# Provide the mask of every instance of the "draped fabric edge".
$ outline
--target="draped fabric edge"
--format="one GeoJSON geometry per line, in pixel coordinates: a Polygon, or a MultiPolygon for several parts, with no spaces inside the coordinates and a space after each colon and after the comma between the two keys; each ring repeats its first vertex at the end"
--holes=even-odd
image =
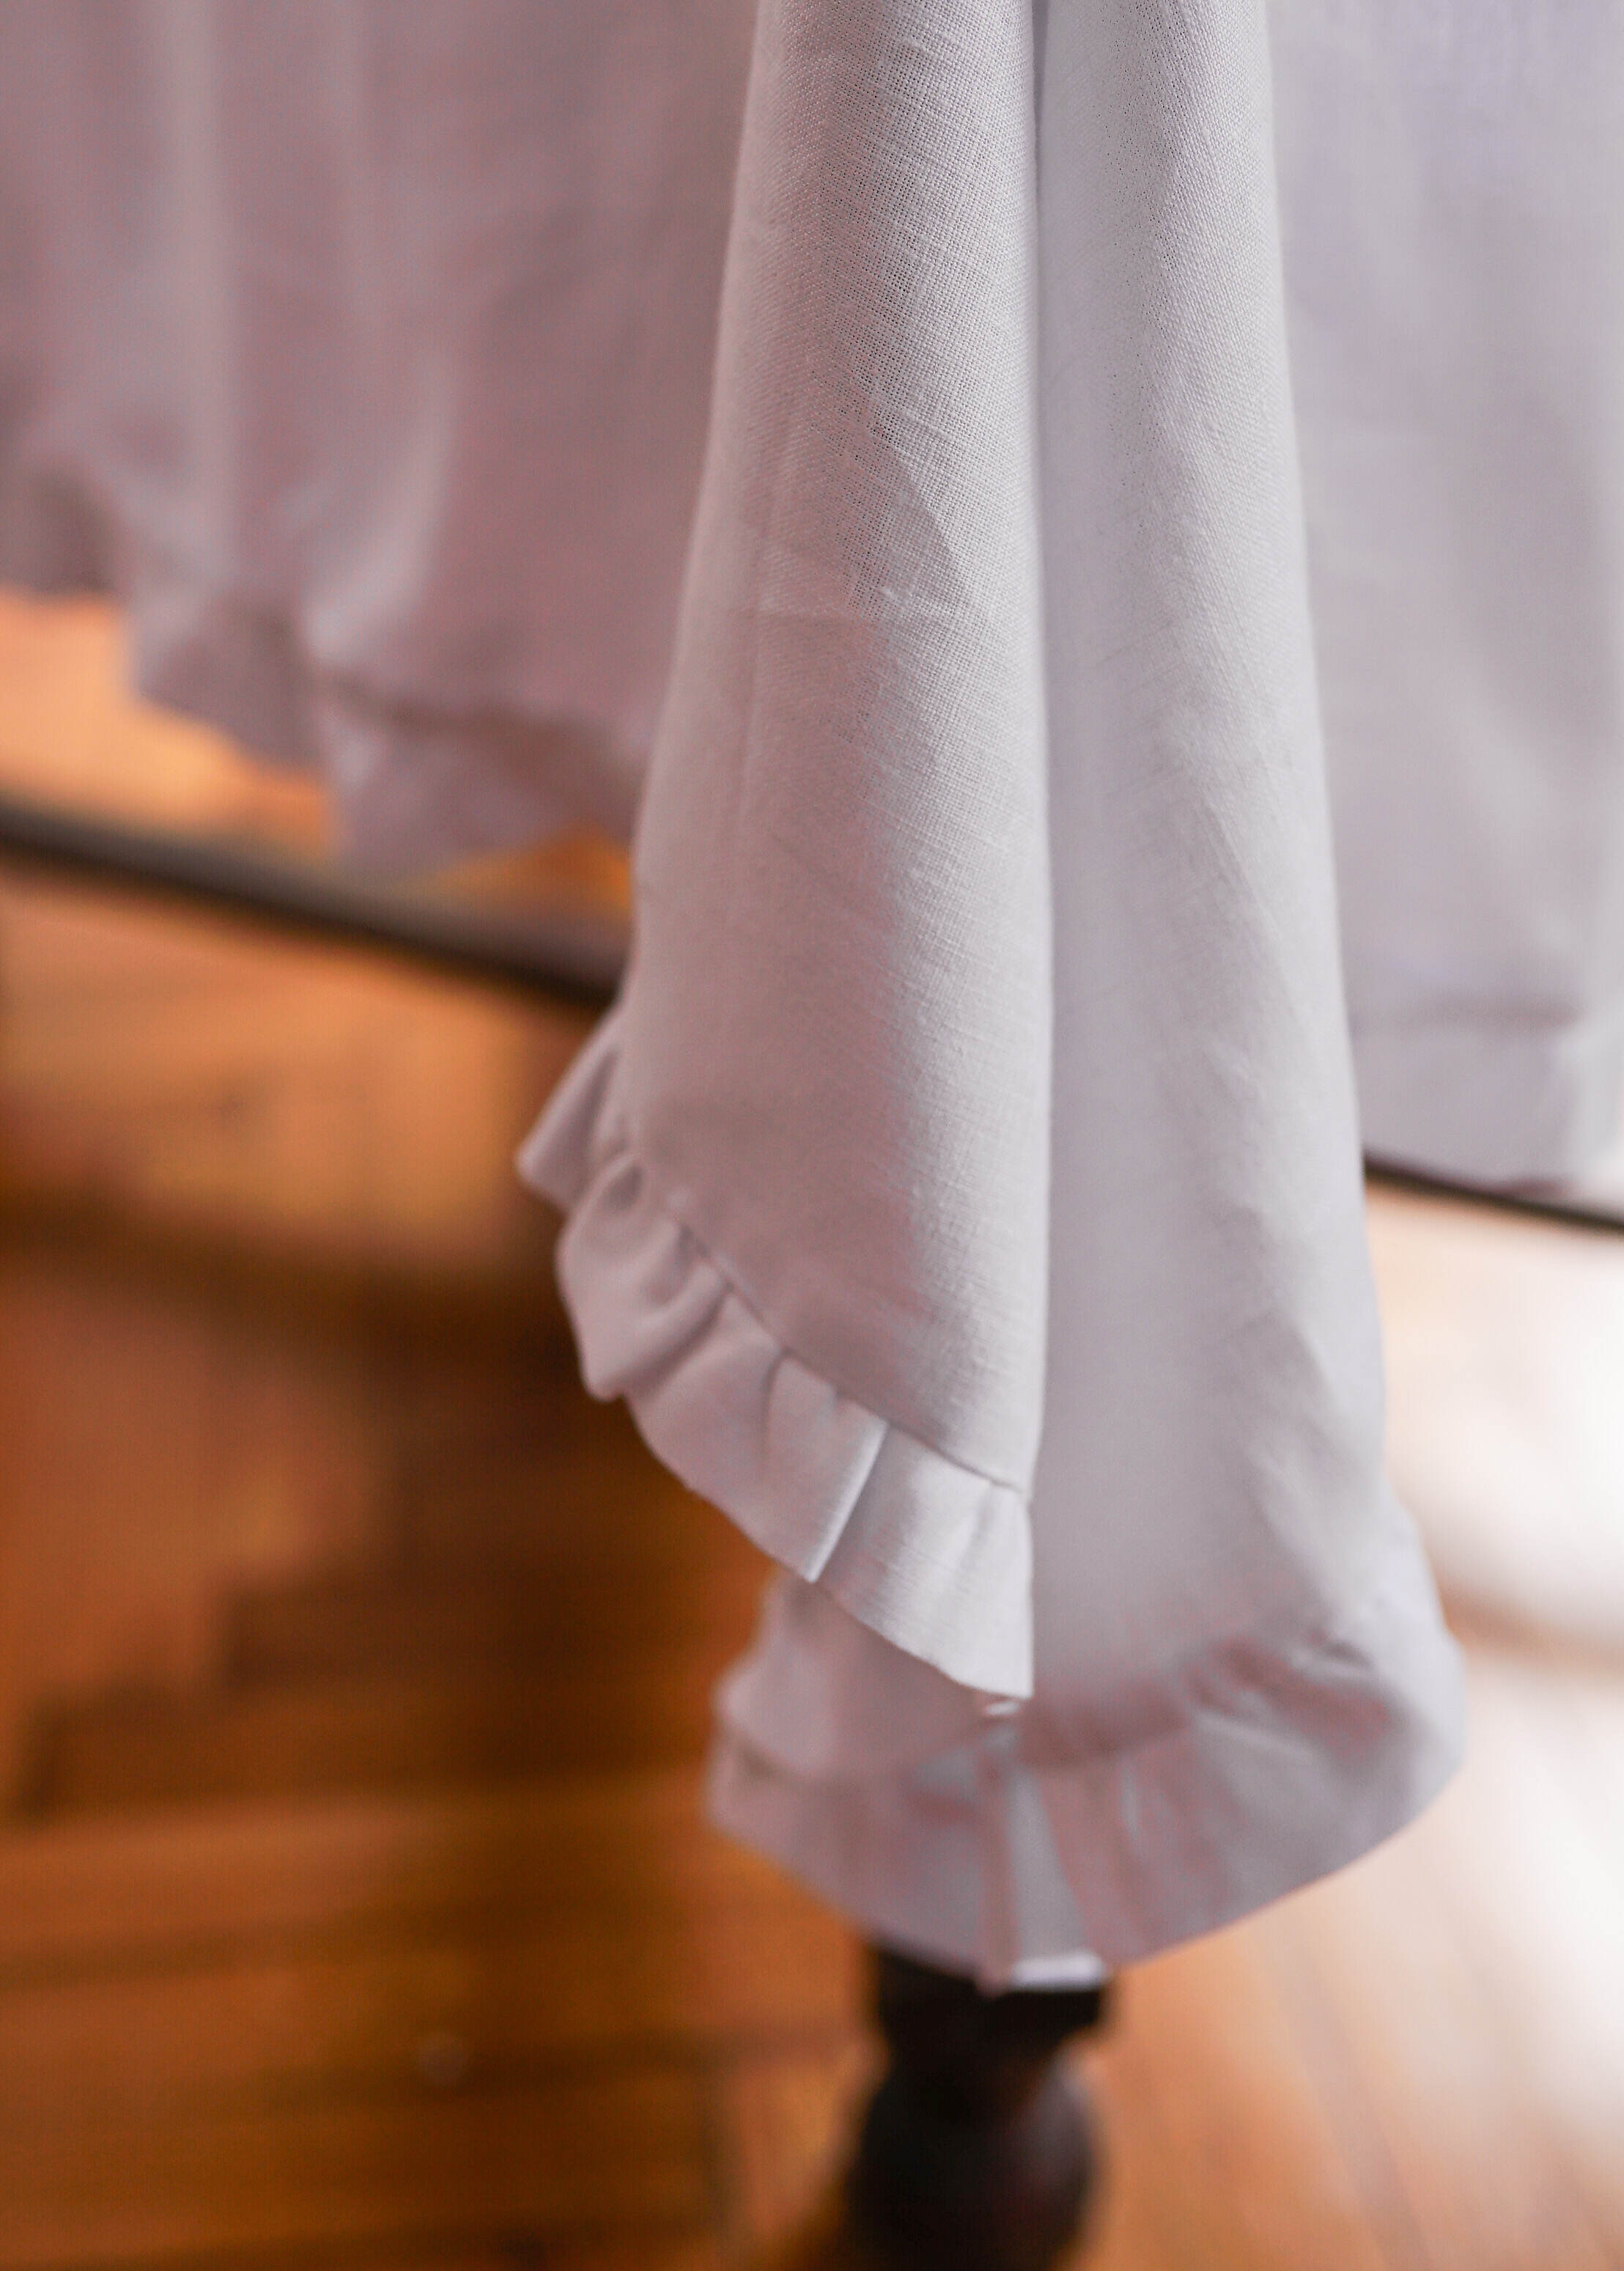
{"type": "Polygon", "coordinates": [[[1353,1014],[1352,1038],[1366,1151],[1383,1162],[1490,1188],[1562,1180],[1584,1175],[1617,1146],[1624,1078],[1624,1001],[1538,1017],[1508,1008],[1457,1007],[1450,1013],[1353,1014]]]}
{"type": "Polygon", "coordinates": [[[630,834],[641,784],[643,755],[617,740],[615,727],[561,707],[520,706],[502,697],[474,709],[452,698],[368,683],[360,674],[323,660],[296,594],[249,592],[157,539],[132,502],[100,495],[90,476],[30,467],[24,442],[0,428],[0,583],[42,599],[93,596],[112,599],[127,615],[130,681],[144,698],[221,733],[271,767],[323,778],[331,791],[347,862],[378,876],[407,875],[590,823],[624,841],[630,834]]]}
{"type": "Polygon", "coordinates": [[[1382,1552],[1362,1598],[1311,1630],[1255,1635],[1242,1648],[1206,1653],[1168,1674],[1166,1713],[1075,1761],[1034,1757],[1023,1716],[988,1720],[922,1767],[901,1766],[863,1778],[805,1769],[790,1758],[736,1675],[723,1686],[708,1791],[716,1825],[775,1861],[862,1925],[998,1987],[1059,1963],[1120,1966],[1221,1926],[1349,1864],[1414,1821],[1457,1770],[1464,1745],[1465,1691],[1460,1651],[1435,1614],[1435,1591],[1413,1531],[1389,1496],[1382,1552]]]}
{"type": "Polygon", "coordinates": [[[520,1176],[567,1216],[558,1246],[558,1274],[590,1391],[604,1399],[624,1396],[649,1447],[683,1482],[717,1507],[782,1567],[824,1590],[852,1619],[918,1662],[920,1704],[908,1747],[919,1756],[960,1735],[998,1701],[1032,1694],[1031,1530],[1025,1494],[944,1456],[821,1377],[771,1334],[724,1266],[682,1222],[640,1155],[619,1089],[620,1013],[612,1010],[582,1053],[517,1154],[520,1176]]]}

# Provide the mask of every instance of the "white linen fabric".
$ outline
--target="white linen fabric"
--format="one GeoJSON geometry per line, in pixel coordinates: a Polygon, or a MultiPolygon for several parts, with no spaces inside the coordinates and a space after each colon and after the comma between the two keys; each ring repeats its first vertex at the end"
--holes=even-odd
{"type": "Polygon", "coordinates": [[[1456,0],[1293,0],[1272,11],[1287,302],[1353,1039],[1367,1145],[1376,1152],[1488,1182],[1570,1175],[1616,1138],[1624,1054],[1624,11],[1609,0],[1467,6],[1456,0]]]}
{"type": "Polygon", "coordinates": [[[208,718],[267,757],[325,770],[356,858],[401,870],[542,834],[571,819],[628,829],[665,674],[703,434],[750,25],[739,0],[20,0],[0,10],[0,576],[41,587],[110,586],[130,604],[135,679],[153,697],[208,718]]]}
{"type": "Polygon", "coordinates": [[[583,814],[623,825],[655,742],[637,831],[637,948],[625,994],[525,1148],[524,1172],[569,1210],[560,1260],[590,1385],[628,1398],[654,1448],[784,1565],[752,1652],[723,1688],[716,1813],[881,1934],[998,1981],[1084,1977],[1232,1917],[1361,1852],[1424,1804],[1458,1751],[1459,1675],[1411,1528],[1382,1483],[1380,1356],[1360,1216],[1359,1143],[1489,1179],[1565,1173],[1611,1132],[1624,1055],[1621,7],[1378,0],[42,0],[0,12],[0,571],[48,583],[101,578],[130,597],[143,681],[282,756],[324,760],[372,857],[415,861],[583,814]]]}
{"type": "MultiPolygon", "coordinates": [[[[0,11],[0,576],[46,589],[110,585],[130,604],[137,681],[276,759],[324,767],[353,853],[377,866],[418,867],[582,818],[629,827],[664,683],[699,474],[753,0],[19,0],[0,11]]],[[[1378,1153],[1493,1181],[1564,1175],[1612,1139],[1624,1069],[1624,798],[1619,788],[1624,512],[1619,401],[1624,9],[1553,0],[1274,0],[1269,16],[1286,309],[1354,1050],[1367,1144],[1378,1153]]],[[[1049,0],[1035,0],[1041,77],[1049,0]]]]}
{"type": "Polygon", "coordinates": [[[1379,1356],[1366,1265],[1276,221],[1262,11],[1051,6],[1038,112],[1028,13],[990,0],[764,0],[742,147],[708,457],[670,692],[639,830],[637,955],[620,1009],[527,1152],[528,1172],[574,1210],[561,1259],[590,1380],[627,1392],[655,1448],[730,1508],[795,1573],[727,1692],[713,1794],[720,1818],[889,1935],[1000,1980],[1071,1960],[1119,1962],[1218,1923],[1362,1850],[1432,1794],[1456,1754],[1457,1672],[1412,1533],[1381,1484],[1379,1356]],[[962,1510],[984,1479],[1029,1506],[1034,1574],[962,1510]],[[854,1399],[883,1423],[866,1472],[842,1456],[854,1399]],[[779,1363],[792,1367],[794,1472],[774,1445],[779,1363]],[[732,1490],[713,1446],[744,1442],[749,1479],[732,1490]]]}

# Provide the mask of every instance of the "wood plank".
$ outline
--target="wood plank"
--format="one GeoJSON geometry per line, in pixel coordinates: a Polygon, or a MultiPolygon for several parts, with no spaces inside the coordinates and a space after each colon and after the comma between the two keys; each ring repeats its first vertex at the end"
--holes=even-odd
{"type": "Polygon", "coordinates": [[[1588,1744],[1573,1698],[1588,1689],[1613,1706],[1607,1723],[1617,1727],[1618,1679],[1554,1676],[1543,1665],[1478,1650],[1469,1663],[1473,1797],[1470,1812],[1442,1812],[1435,1832],[1447,1865],[1440,1878],[1461,1943],[1471,1950],[1484,1998],[1497,2011],[1538,2120],[1613,2263],[1624,2260],[1624,1851],[1615,1795],[1624,1781],[1606,1782],[1588,1744]]]}
{"type": "Polygon", "coordinates": [[[1446,1893],[1448,1832],[1470,1838],[1475,1776],[1471,1768],[1434,1817],[1353,1869],[1257,1920],[1250,1932],[1270,1957],[1301,2024],[1343,2072],[1321,2084],[1329,2096],[1357,2091],[1366,2119],[1376,2128],[1424,2261],[1434,2271],[1606,2271],[1615,2260],[1576,2193],[1556,2139],[1527,2086],[1520,2043],[1485,1988],[1446,1893]]]}
{"type": "Polygon", "coordinates": [[[378,1550],[394,1458],[367,1351],[354,1341],[315,1348],[236,1306],[111,1277],[77,1257],[17,1251],[0,1237],[0,1438],[4,1447],[4,1518],[0,1523],[0,1792],[13,1791],[23,1732],[42,1696],[108,1684],[190,1684],[210,1676],[221,1592],[332,1558],[349,1560],[378,1550]]]}
{"type": "Polygon", "coordinates": [[[113,1697],[42,1724],[26,1799],[32,1811],[55,1813],[310,1793],[328,1790],[515,1780],[550,1771],[608,1770],[697,1758],[708,1740],[711,1692],[726,1660],[727,1649],[678,1635],[660,1651],[638,1657],[580,1650],[540,1662],[534,1671],[439,1679],[411,1673],[337,1676],[203,1695],[113,1697]]]}
{"type": "Polygon", "coordinates": [[[608,1630],[639,1591],[656,1589],[679,1571],[724,1580],[730,1572],[759,1590],[771,1565],[733,1526],[656,1465],[622,1404],[593,1404],[581,1388],[571,1351],[567,1374],[548,1379],[533,1351],[521,1350],[508,1361],[518,1377],[493,1380],[491,1362],[461,1366],[454,1355],[428,1344],[415,1372],[401,1366],[403,1392],[397,1426],[402,1456],[397,1486],[403,1548],[417,1561],[434,1566],[483,1557],[502,1567],[554,1575],[573,1565],[594,1567],[622,1590],[605,1594],[597,1615],[608,1630]]]}
{"type": "Polygon", "coordinates": [[[642,2223],[701,2226],[708,2207],[700,2095],[691,2076],[670,2068],[622,2066],[513,2089],[351,2103],[331,2095],[319,2103],[219,2118],[11,2126],[0,2138],[0,2266],[6,2271],[43,2271],[234,2249],[311,2247],[396,2235],[527,2234],[538,2241],[552,2230],[642,2223]]]}
{"type": "Polygon", "coordinates": [[[1383,1305],[1389,1377],[1388,1457],[1399,1493],[1418,1517],[1447,1597],[1511,1629],[1576,1641],[1618,1657],[1624,1637],[1624,1240],[1491,1217],[1395,1194],[1376,1194],[1367,1210],[1383,1305]]]}
{"type": "Polygon", "coordinates": [[[443,1673],[501,1664],[520,1669],[582,1648],[581,1634],[605,1615],[606,1597],[623,1580],[603,1653],[619,1656],[669,1647],[674,1638],[708,1644],[721,1655],[741,1645],[754,1619],[762,1574],[753,1555],[698,1553],[679,1531],[686,1508],[675,1508],[677,1535],[664,1541],[647,1535],[656,1525],[644,1521],[645,1554],[611,1555],[602,1524],[572,1492],[559,1491],[531,1508],[537,1525],[552,1532],[545,1572],[458,1563],[418,1565],[398,1574],[317,1579],[243,1596],[230,1605],[222,1668],[234,1686],[385,1671],[443,1673]]]}
{"type": "MultiPolygon", "coordinates": [[[[1175,2148],[1162,2120],[1154,2091],[1144,2086],[1123,2047],[1109,2041],[1071,2054],[1074,2077],[1087,2099],[1100,2163],[1096,2187],[1082,2240],[1066,2257],[1062,2271],[1186,2271],[1189,2265],[1206,2263],[1199,2236],[1203,2217],[1192,2211],[1190,2195],[1198,2180],[1194,2171],[1178,2171],[1175,2148]]],[[[1220,2178],[1211,2170],[1200,2180],[1211,2186],[1220,2178]]]]}
{"type": "Polygon", "coordinates": [[[719,2088],[725,2143],[726,2237],[732,2246],[755,2252],[783,2240],[808,2219],[817,2219],[821,2199],[838,2185],[849,2145],[851,2121],[879,2069],[878,2046],[849,2023],[823,2045],[736,2057],[729,2062],[719,2088]]]}
{"type": "Polygon", "coordinates": [[[1246,1927],[1234,1927],[1137,1968],[1128,1980],[1117,2023],[1085,2063],[1107,2124],[1110,2191],[1122,2196],[1113,2227],[1109,2198],[1102,2263],[1196,2265],[1214,2271],[1391,2271],[1406,2259],[1390,2245],[1384,2202],[1366,2178],[1363,2136],[1342,2108],[1329,2109],[1271,1974],[1246,1927]]]}
{"type": "Polygon", "coordinates": [[[15,1188],[98,1195],[156,1218],[275,1229],[338,1255],[459,1265],[508,1277],[518,1266],[545,1274],[552,1225],[512,1173],[512,1151],[585,1034],[580,1015],[485,999],[466,987],[316,949],[271,944],[211,920],[112,905],[90,895],[0,877],[7,945],[8,1012],[0,1037],[7,1127],[7,1180],[15,1188]]]}
{"type": "Polygon", "coordinates": [[[140,1971],[0,1984],[0,2122],[123,2115],[143,2108],[278,2099],[293,2089],[374,2087],[421,2078],[454,2084],[508,2079],[586,2051],[641,2056],[652,2047],[735,2049],[741,2041],[820,2036],[851,2026],[859,1999],[857,1953],[851,1933],[804,1895],[763,1875],[758,1881],[719,1885],[711,1899],[672,1898],[634,1883],[598,1904],[560,1903],[521,1922],[507,1916],[393,1937],[375,1924],[358,1945],[219,1956],[140,1971]]]}
{"type": "Polygon", "coordinates": [[[301,1804],[222,1806],[110,1820],[91,1816],[0,1836],[0,1977],[195,1962],[203,1952],[263,1942],[419,1932],[430,1919],[513,1916],[539,1919],[617,1902],[668,1914],[782,1896],[805,1913],[816,1906],[761,1861],[703,1824],[697,1769],[688,1767],[573,1776],[484,1792],[334,1798],[301,1804]]]}
{"type": "MultiPolygon", "coordinates": [[[[419,2260],[415,2252],[403,2264],[399,2250],[391,2251],[387,2265],[379,2260],[374,2271],[725,2271],[725,2259],[709,2236],[673,2237],[659,2230],[645,2230],[632,2236],[609,2234],[582,2239],[567,2236],[548,2239],[543,2251],[527,2247],[511,2237],[496,2242],[476,2256],[461,2251],[455,2260],[419,2260]]],[[[346,2262],[336,2271],[374,2271],[374,2266],[346,2262]]]]}
{"type": "MultiPolygon", "coordinates": [[[[382,2243],[365,2241],[321,2248],[315,2255],[300,2252],[299,2271],[727,2271],[723,2255],[709,2235],[673,2232],[649,2225],[631,2232],[597,2232],[590,2236],[550,2233],[541,2241],[523,2233],[497,2233],[484,2240],[416,2236],[382,2243]]],[[[266,2271],[263,2254],[251,2252],[248,2257],[210,2258],[206,2271],[266,2271]]]]}

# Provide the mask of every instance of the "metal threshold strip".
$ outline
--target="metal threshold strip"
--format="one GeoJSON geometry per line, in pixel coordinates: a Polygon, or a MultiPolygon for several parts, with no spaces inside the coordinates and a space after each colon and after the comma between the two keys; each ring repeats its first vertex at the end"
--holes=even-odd
{"type": "MultiPolygon", "coordinates": [[[[249,920],[308,938],[387,952],[434,971],[582,1007],[601,1009],[612,999],[623,972],[629,938],[624,924],[601,912],[560,906],[515,916],[456,901],[371,886],[338,870],[219,838],[129,826],[0,794],[0,865],[10,864],[249,920]]],[[[1548,1188],[1485,1188],[1431,1175],[1395,1162],[1370,1158],[1365,1166],[1371,1184],[1605,1233],[1624,1235],[1624,1205],[1590,1193],[1548,1188]]]]}

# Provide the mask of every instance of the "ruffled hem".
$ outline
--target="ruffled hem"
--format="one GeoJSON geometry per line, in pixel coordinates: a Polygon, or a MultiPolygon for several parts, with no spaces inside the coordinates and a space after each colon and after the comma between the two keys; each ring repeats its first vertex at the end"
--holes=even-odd
{"type": "Polygon", "coordinates": [[[599,1397],[625,1396],[650,1448],[687,1485],[728,1514],[752,1540],[792,1573],[820,1586],[858,1622],[946,1679],[921,1685],[912,1743],[931,1750],[981,1718],[991,1698],[1027,1697],[1032,1691],[1031,1547],[1027,1505],[1019,1491],[952,1462],[832,1386],[782,1347],[718,1263],[664,1203],[634,1145],[617,1091],[619,1018],[612,1014],[600,1027],[519,1153],[525,1180],[569,1213],[557,1262],[589,1389],[599,1397]]]}
{"type": "Polygon", "coordinates": [[[723,1716],[710,1754],[707,1809],[715,1826],[770,1858],[842,1915],[867,1939],[903,1949],[949,1969],[976,1976],[987,1990],[1097,1984],[1110,1968],[1086,1942],[1081,1919],[1055,1850],[1034,1779],[1014,1762],[1015,1730],[995,1724],[911,1770],[854,1781],[805,1779],[760,1751],[723,1716]]]}
{"type": "Polygon", "coordinates": [[[764,1664],[754,1692],[725,1685],[709,1776],[710,1813],[719,1828],[775,1860],[872,1936],[901,1941],[995,1988],[1133,1962],[1227,1923],[1351,1863],[1419,1815],[1457,1767],[1463,1748],[1463,1669],[1417,1544],[1395,1509],[1373,1587],[1355,1612],[1308,1635],[1259,1637],[1177,1668],[1161,1695],[1160,1731],[1123,1738],[1086,1759],[1034,1758],[1023,1720],[983,1725],[954,1748],[915,1767],[856,1780],[811,1767],[760,1697],[792,1686],[776,1663],[764,1664]]]}

